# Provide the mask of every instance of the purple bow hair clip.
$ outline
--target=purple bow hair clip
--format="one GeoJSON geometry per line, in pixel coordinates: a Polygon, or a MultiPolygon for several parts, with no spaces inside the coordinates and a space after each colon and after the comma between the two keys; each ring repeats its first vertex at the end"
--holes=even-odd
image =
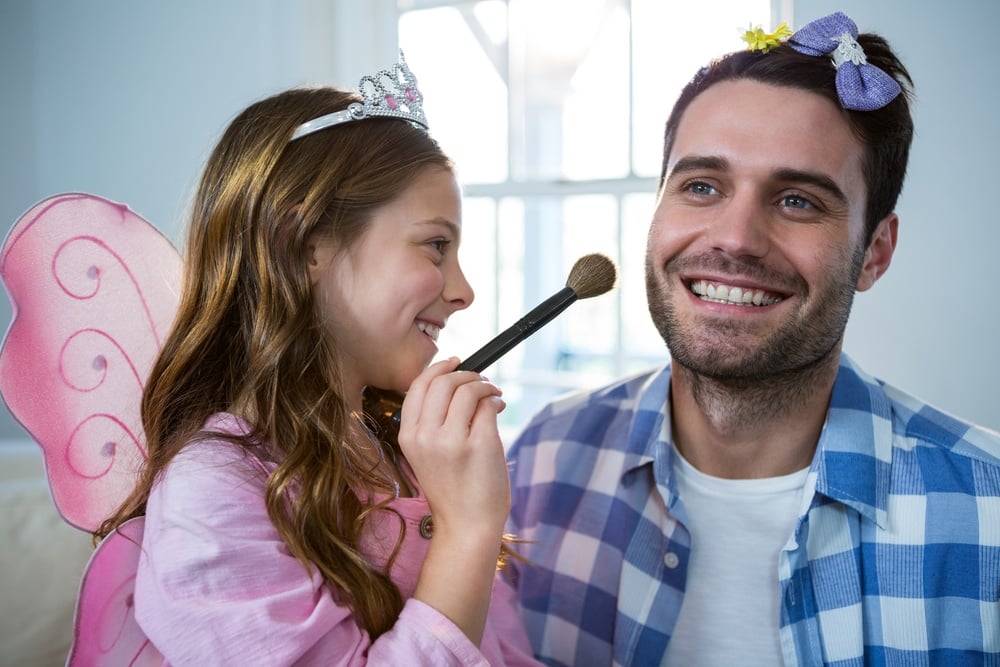
{"type": "Polygon", "coordinates": [[[868,63],[865,53],[857,41],[858,29],[854,21],[840,11],[806,24],[787,40],[792,49],[807,55],[818,56],[830,54],[836,71],[836,85],[840,101],[845,108],[862,111],[876,110],[888,104],[902,91],[897,81],[879,68],[868,63]]]}

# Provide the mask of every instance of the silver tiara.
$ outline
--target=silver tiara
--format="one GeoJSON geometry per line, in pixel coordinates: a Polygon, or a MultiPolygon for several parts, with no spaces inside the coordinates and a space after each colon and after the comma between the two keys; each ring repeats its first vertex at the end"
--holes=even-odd
{"type": "Polygon", "coordinates": [[[294,131],[290,141],[339,124],[374,117],[383,117],[396,118],[408,121],[426,130],[428,125],[422,106],[423,97],[417,86],[416,78],[406,64],[402,50],[400,50],[398,63],[389,69],[381,70],[372,75],[365,76],[360,79],[358,89],[363,101],[351,103],[346,109],[324,115],[299,125],[294,131]]]}

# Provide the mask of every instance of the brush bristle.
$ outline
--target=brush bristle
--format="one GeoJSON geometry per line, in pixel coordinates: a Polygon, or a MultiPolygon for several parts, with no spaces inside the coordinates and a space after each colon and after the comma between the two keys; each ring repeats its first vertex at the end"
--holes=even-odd
{"type": "Polygon", "coordinates": [[[568,276],[566,286],[573,290],[579,298],[587,298],[599,295],[609,291],[616,284],[617,270],[613,261],[604,255],[596,253],[583,256],[577,260],[568,276]]]}

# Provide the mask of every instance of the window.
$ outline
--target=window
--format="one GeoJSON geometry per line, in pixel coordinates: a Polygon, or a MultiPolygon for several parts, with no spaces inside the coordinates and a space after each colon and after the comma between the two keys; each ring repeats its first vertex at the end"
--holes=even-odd
{"type": "Polygon", "coordinates": [[[679,90],[701,65],[720,53],[742,48],[741,29],[751,24],[770,27],[771,0],[705,0],[696,4],[669,0],[485,0],[445,2],[398,0],[400,44],[418,77],[433,134],[455,160],[466,194],[461,259],[478,298],[464,315],[452,319],[439,342],[444,353],[466,357],[562,287],[575,260],[588,253],[602,252],[619,265],[618,286],[611,293],[580,301],[498,361],[486,374],[503,387],[508,406],[501,419],[505,429],[516,430],[550,397],[570,389],[587,388],[664,361],[667,350],[647,315],[644,280],[644,248],[661,160],[663,125],[679,90]]]}

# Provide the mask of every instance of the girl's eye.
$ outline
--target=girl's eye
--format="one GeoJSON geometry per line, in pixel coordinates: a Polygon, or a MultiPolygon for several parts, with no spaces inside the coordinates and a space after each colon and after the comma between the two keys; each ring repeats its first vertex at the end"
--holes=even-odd
{"type": "Polygon", "coordinates": [[[428,244],[434,248],[439,254],[444,254],[445,250],[450,244],[450,240],[446,239],[435,239],[428,242],[428,244]]]}

